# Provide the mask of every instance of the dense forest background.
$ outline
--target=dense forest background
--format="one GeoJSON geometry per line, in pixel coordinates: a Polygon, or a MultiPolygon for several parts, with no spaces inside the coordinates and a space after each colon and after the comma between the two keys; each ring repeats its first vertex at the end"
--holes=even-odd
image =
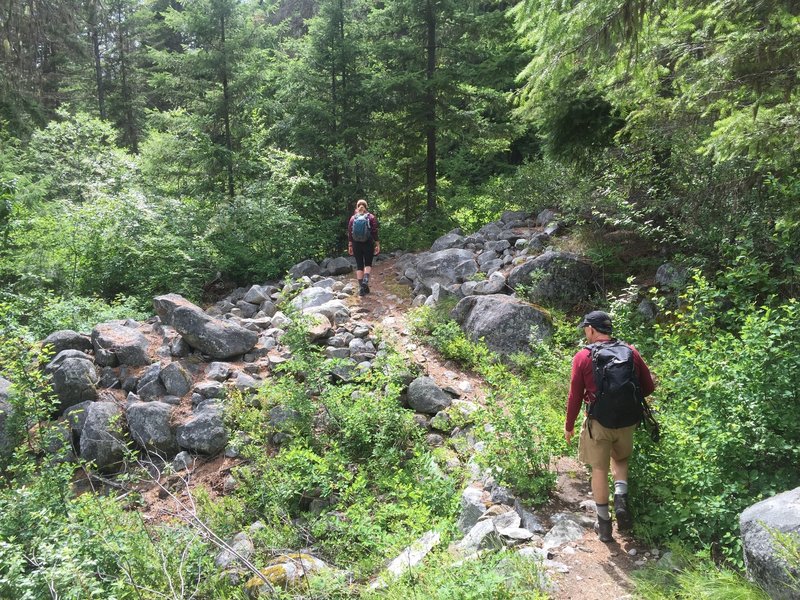
{"type": "MultiPolygon", "coordinates": [[[[380,220],[383,251],[422,249],[455,226],[470,233],[508,209],[556,209],[573,242],[606,276],[593,305],[613,310],[619,333],[642,349],[660,380],[657,402],[667,440],[657,447],[644,443],[633,467],[637,534],[656,541],[672,539],[734,568],[742,568],[736,517],[749,504],[800,484],[799,316],[800,268],[800,6],[792,0],[382,0],[0,0],[0,374],[16,383],[20,440],[0,487],[0,591],[44,598],[50,570],[79,597],[136,596],[128,584],[132,572],[162,591],[172,585],[149,567],[192,557],[208,567],[208,550],[183,530],[131,533],[133,517],[110,499],[70,496],[71,466],[52,467],[26,427],[49,419],[44,376],[29,366],[42,357],[31,343],[58,329],[86,330],[106,318],[151,316],[153,295],[176,291],[200,303],[209,289],[281,280],[289,266],[303,259],[339,255],[345,248],[344,226],[357,198],[365,197],[380,220]],[[648,290],[657,267],[668,260],[684,278],[671,295],[648,290]],[[635,307],[646,296],[658,309],[657,320],[644,321],[635,307]],[[105,550],[82,533],[93,528],[110,531],[105,550]]],[[[317,465],[285,489],[335,480],[343,497],[388,498],[406,530],[388,532],[365,505],[342,507],[369,545],[320,519],[312,530],[334,560],[359,555],[357,575],[367,579],[385,556],[384,539],[401,549],[415,534],[419,515],[453,520],[452,482],[409,474],[433,461],[423,450],[408,461],[391,446],[384,456],[362,455],[374,431],[413,437],[392,402],[348,412],[334,395],[358,452],[325,455],[311,439],[280,451],[285,465],[317,465]]],[[[524,493],[547,493],[552,479],[530,477],[530,462],[509,455],[508,448],[547,462],[562,453],[564,382],[577,341],[573,314],[552,311],[558,329],[551,348],[508,371],[467,340],[444,315],[423,313],[419,331],[447,357],[462,361],[497,387],[504,411],[489,412],[508,437],[490,458],[506,460],[505,483],[524,493]],[[542,413],[542,440],[530,441],[531,419],[542,413]]],[[[290,500],[261,487],[256,473],[241,497],[205,507],[205,518],[222,532],[235,533],[249,517],[297,512],[290,500]]],[[[266,393],[265,403],[304,397],[304,389],[287,382],[266,393]]],[[[286,520],[269,526],[269,534],[293,548],[286,520]]],[[[276,479],[290,478],[277,465],[256,463],[276,479]]],[[[472,570],[453,589],[480,581],[494,585],[472,570]]],[[[256,440],[262,423],[254,416],[248,423],[256,440]]],[[[231,597],[211,588],[197,597],[231,597]]]]}
{"type": "Polygon", "coordinates": [[[227,0],[42,2],[5,0],[2,6],[0,229],[0,276],[6,288],[25,295],[47,291],[65,297],[150,298],[155,292],[178,291],[194,296],[217,274],[237,283],[280,277],[287,265],[307,257],[321,257],[342,250],[343,224],[357,197],[367,197],[385,225],[385,249],[421,247],[450,226],[473,228],[506,206],[571,208],[575,219],[628,224],[670,253],[684,253],[714,268],[747,259],[765,292],[792,292],[797,281],[798,203],[797,7],[790,1],[663,2],[639,0],[567,3],[429,0],[281,2],[227,0]]]}

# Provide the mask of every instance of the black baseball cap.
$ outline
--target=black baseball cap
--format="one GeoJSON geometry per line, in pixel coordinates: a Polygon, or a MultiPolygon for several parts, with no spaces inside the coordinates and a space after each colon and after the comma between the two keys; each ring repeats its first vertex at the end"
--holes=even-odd
{"type": "Polygon", "coordinates": [[[583,318],[579,326],[581,328],[588,326],[590,326],[602,333],[610,334],[613,330],[612,320],[608,313],[601,311],[593,311],[586,314],[583,318]]]}

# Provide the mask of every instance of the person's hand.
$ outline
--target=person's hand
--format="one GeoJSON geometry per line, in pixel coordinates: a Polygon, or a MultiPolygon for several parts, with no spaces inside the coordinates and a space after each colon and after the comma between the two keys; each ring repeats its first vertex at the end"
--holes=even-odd
{"type": "Polygon", "coordinates": [[[567,443],[569,445],[574,434],[574,428],[570,430],[568,430],[565,428],[564,432],[564,436],[567,443]]]}
{"type": "Polygon", "coordinates": [[[375,244],[374,253],[376,255],[380,254],[380,242],[376,242],[375,244]]]}
{"type": "Polygon", "coordinates": [[[348,245],[348,253],[351,257],[353,254],[353,245],[354,244],[350,243],[348,245]]]}

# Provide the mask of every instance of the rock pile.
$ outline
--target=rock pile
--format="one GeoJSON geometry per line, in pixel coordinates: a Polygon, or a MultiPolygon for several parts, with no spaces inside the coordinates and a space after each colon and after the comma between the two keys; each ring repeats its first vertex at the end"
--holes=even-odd
{"type": "Polygon", "coordinates": [[[430,251],[401,257],[397,262],[399,282],[412,286],[415,294],[414,306],[437,304],[444,296],[459,300],[452,314],[472,340],[483,339],[489,348],[502,355],[528,351],[552,334],[551,316],[539,304],[568,309],[588,299],[597,288],[594,268],[588,260],[573,254],[555,250],[549,244],[559,229],[555,212],[546,209],[533,219],[526,212],[506,211],[497,222],[489,223],[472,235],[464,236],[457,229],[437,239],[430,251]]]}

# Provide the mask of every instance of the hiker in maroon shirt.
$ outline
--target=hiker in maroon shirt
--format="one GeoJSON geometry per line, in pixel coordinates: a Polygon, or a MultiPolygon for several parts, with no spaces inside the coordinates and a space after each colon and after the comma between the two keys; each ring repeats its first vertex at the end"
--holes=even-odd
{"type": "MultiPolygon", "coordinates": [[[[633,434],[638,424],[617,428],[607,428],[588,415],[583,422],[579,442],[579,459],[592,467],[591,486],[597,509],[597,522],[594,526],[603,542],[613,541],[610,515],[608,507],[609,493],[608,477],[609,467],[613,475],[615,488],[614,508],[619,530],[631,529],[632,519],[628,511],[627,483],[628,475],[628,463],[633,447],[633,434]]],[[[569,444],[574,434],[574,425],[582,405],[590,405],[595,401],[597,390],[593,369],[591,353],[588,348],[583,348],[573,357],[570,389],[567,404],[565,427],[565,439],[569,444]]],[[[606,312],[593,311],[585,315],[580,325],[589,344],[615,341],[611,335],[613,330],[611,318],[606,312]]],[[[634,370],[641,396],[646,397],[654,391],[654,383],[649,369],[636,349],[629,345],[633,353],[634,370]]]]}
{"type": "Polygon", "coordinates": [[[373,258],[380,253],[379,230],[378,222],[374,215],[368,212],[367,203],[364,199],[359,199],[356,204],[356,208],[348,223],[348,254],[355,257],[357,267],[356,274],[359,286],[359,295],[363,296],[369,293],[369,282],[373,258]],[[366,217],[367,239],[359,239],[361,231],[361,224],[356,224],[356,219],[366,217]],[[356,229],[354,237],[354,226],[356,229]]]}

